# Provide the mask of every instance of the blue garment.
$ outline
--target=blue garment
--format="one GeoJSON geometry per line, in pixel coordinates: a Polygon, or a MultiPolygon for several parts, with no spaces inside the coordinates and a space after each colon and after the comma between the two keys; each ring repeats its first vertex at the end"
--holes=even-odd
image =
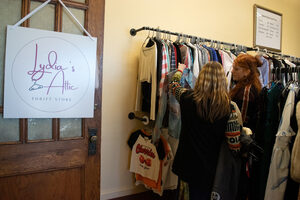
{"type": "MultiPolygon", "coordinates": [[[[159,100],[158,111],[154,128],[152,135],[153,140],[154,142],[158,140],[160,138],[162,125],[165,113],[167,108],[168,102],[168,83],[170,82],[173,75],[175,71],[168,74],[166,79],[165,80],[163,89],[162,94],[159,100]]],[[[170,91],[169,96],[169,125],[168,129],[169,135],[170,135],[175,138],[178,139],[180,134],[181,128],[181,118],[180,107],[179,103],[174,96],[173,96],[170,91]]]]}
{"type": "Polygon", "coordinates": [[[205,45],[202,46],[207,49],[210,53],[211,59],[210,57],[210,61],[218,61],[217,55],[214,49],[205,45]]]}
{"type": "Polygon", "coordinates": [[[181,118],[180,105],[178,101],[176,99],[174,95],[170,92],[169,95],[169,125],[168,129],[169,135],[177,139],[179,139],[181,128],[181,118]]]}
{"type": "Polygon", "coordinates": [[[269,80],[269,64],[267,60],[268,59],[266,59],[262,56],[261,55],[260,59],[262,62],[263,63],[261,67],[258,67],[258,69],[260,73],[260,78],[262,85],[262,87],[268,86],[269,80]]]}
{"type": "Polygon", "coordinates": [[[180,82],[180,85],[185,88],[189,88],[193,89],[194,87],[193,73],[192,73],[191,69],[187,68],[185,68],[182,75],[180,82]]]}
{"type": "MultiPolygon", "coordinates": [[[[173,92],[169,91],[169,110],[168,133],[173,137],[177,139],[179,139],[181,128],[181,118],[180,105],[176,98],[172,93],[173,92]]],[[[169,82],[170,82],[175,72],[175,71],[173,72],[168,74],[168,76],[169,82]]]]}
{"type": "Polygon", "coordinates": [[[219,61],[217,55],[217,54],[214,48],[209,48],[212,50],[213,60],[214,61],[219,61]]]}

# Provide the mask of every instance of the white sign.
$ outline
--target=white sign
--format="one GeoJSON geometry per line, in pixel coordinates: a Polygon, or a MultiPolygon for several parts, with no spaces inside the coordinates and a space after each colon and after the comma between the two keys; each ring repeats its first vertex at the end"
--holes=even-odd
{"type": "Polygon", "coordinates": [[[259,46],[275,50],[281,50],[281,30],[282,18],[281,14],[278,14],[262,8],[256,7],[256,29],[255,36],[256,34],[255,42],[255,46],[259,46]]]}
{"type": "Polygon", "coordinates": [[[84,36],[20,27],[7,26],[7,32],[5,66],[4,101],[4,118],[88,118],[93,117],[94,106],[95,76],[97,39],[84,36]]]}

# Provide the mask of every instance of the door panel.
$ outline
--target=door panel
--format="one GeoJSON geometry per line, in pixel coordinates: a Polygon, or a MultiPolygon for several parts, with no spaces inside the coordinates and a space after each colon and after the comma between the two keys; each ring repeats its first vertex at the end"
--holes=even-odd
{"type": "MultiPolygon", "coordinates": [[[[53,31],[55,27],[55,5],[51,4],[49,4],[45,6],[45,7],[30,18],[30,27],[32,28],[36,28],[46,30],[53,31]]],[[[30,5],[30,9],[31,11],[42,4],[43,3],[32,1],[30,5]]]]}
{"type": "Polygon", "coordinates": [[[39,140],[52,139],[52,120],[50,119],[29,119],[27,120],[28,124],[28,140],[39,140]]]}
{"type": "MultiPolygon", "coordinates": [[[[3,119],[2,116],[3,111],[2,100],[0,104],[0,200],[6,200],[15,199],[19,200],[62,199],[84,199],[89,200],[100,199],[100,149],[101,127],[101,105],[102,101],[101,97],[102,89],[102,56],[104,17],[104,0],[78,0],[80,1],[62,0],[66,5],[89,32],[92,36],[97,37],[97,70],[101,73],[97,74],[96,80],[99,80],[99,87],[95,89],[95,103],[94,118],[84,119],[3,119]],[[89,133],[89,129],[97,129],[96,133],[98,137],[96,144],[96,155],[88,155],[89,133]]],[[[48,30],[60,31],[70,33],[83,35],[83,32],[75,22],[64,9],[57,0],[52,0],[51,3],[42,9],[22,24],[23,26],[48,30]]],[[[0,64],[1,80],[3,80],[3,57],[5,40],[5,28],[7,24],[15,24],[22,17],[46,0],[0,0],[0,15],[1,19],[0,24],[0,57],[0,64]],[[9,13],[4,7],[9,8],[9,13]]],[[[3,91],[0,95],[1,99],[3,98],[3,91]]],[[[0,85],[0,89],[3,90],[3,85],[0,85]]]]}
{"type": "MultiPolygon", "coordinates": [[[[4,177],[25,174],[32,174],[36,172],[51,171],[59,169],[65,169],[77,167],[85,165],[87,150],[85,147],[86,145],[80,140],[72,140],[68,141],[46,142],[36,143],[32,143],[25,145],[0,145],[0,177],[4,177]]],[[[1,192],[0,199],[3,199],[2,195],[5,195],[1,192]]]]}
{"type": "MultiPolygon", "coordinates": [[[[83,35],[84,32],[83,31],[80,27],[75,21],[69,14],[66,10],[63,10],[62,21],[62,32],[76,34],[83,35]]],[[[71,8],[69,9],[72,13],[83,26],[84,24],[84,17],[85,15],[84,10],[77,9],[71,8]]]]}
{"type": "Polygon", "coordinates": [[[82,168],[73,168],[75,169],[61,170],[51,171],[42,173],[38,173],[26,175],[21,175],[17,176],[7,177],[0,178],[0,193],[10,194],[6,199],[32,199],[53,200],[55,199],[60,200],[65,199],[66,196],[73,200],[80,200],[82,191],[80,187],[83,170],[82,168]],[[38,186],[33,190],[29,190],[32,185],[38,186]],[[49,188],[49,193],[45,193],[44,188],[49,188]],[[79,190],[73,190],[73,188],[80,188],[79,190]],[[8,185],[14,185],[14,187],[8,187],[8,185]],[[16,190],[20,191],[17,193],[13,192],[16,190]]]}
{"type": "Polygon", "coordinates": [[[66,138],[81,137],[82,135],[81,131],[82,129],[82,120],[80,119],[60,119],[60,138],[66,138]]]}
{"type": "Polygon", "coordinates": [[[19,133],[19,120],[15,119],[3,119],[3,117],[1,113],[0,116],[0,146],[2,142],[10,142],[14,141],[17,142],[20,140],[19,133]]]}

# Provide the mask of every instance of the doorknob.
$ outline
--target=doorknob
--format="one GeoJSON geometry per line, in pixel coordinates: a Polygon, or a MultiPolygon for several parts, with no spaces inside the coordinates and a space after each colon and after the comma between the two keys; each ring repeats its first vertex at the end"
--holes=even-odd
{"type": "Polygon", "coordinates": [[[89,128],[88,131],[89,136],[88,147],[88,155],[94,155],[96,154],[97,142],[97,129],[95,128],[89,128]]]}
{"type": "Polygon", "coordinates": [[[97,136],[95,135],[90,137],[90,142],[95,143],[96,143],[97,139],[97,136]]]}

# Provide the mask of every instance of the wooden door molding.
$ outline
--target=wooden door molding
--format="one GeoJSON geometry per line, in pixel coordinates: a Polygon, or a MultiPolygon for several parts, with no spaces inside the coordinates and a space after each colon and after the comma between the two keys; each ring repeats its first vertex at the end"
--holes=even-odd
{"type": "MultiPolygon", "coordinates": [[[[83,119],[82,129],[83,137],[71,138],[60,138],[59,133],[59,119],[52,119],[52,128],[53,130],[52,139],[47,141],[28,141],[28,130],[27,119],[20,119],[20,142],[0,143],[0,200],[5,199],[20,199],[25,200],[50,199],[75,199],[95,200],[100,199],[100,177],[101,145],[102,79],[103,45],[105,0],[86,0],[86,3],[73,2],[69,0],[62,1],[69,7],[85,10],[85,27],[92,36],[97,37],[97,69],[98,73],[96,78],[99,82],[99,87],[95,89],[95,103],[94,118],[83,119]],[[97,150],[95,155],[88,155],[88,149],[89,137],[88,128],[97,128],[97,150]]],[[[55,31],[62,31],[62,12],[63,8],[59,6],[57,0],[52,0],[51,3],[56,5],[55,26],[55,31]]],[[[30,0],[22,0],[22,16],[24,16],[30,11],[30,0]]],[[[29,27],[30,20],[23,22],[23,26],[29,27]]],[[[40,2],[45,2],[45,0],[33,0],[40,2]]],[[[0,107],[0,113],[4,109],[0,107]]]]}
{"type": "MultiPolygon", "coordinates": [[[[92,196],[92,199],[100,199],[100,186],[101,175],[100,171],[101,153],[101,137],[102,105],[102,79],[103,49],[104,22],[105,0],[88,0],[89,8],[86,14],[87,20],[87,29],[89,33],[93,36],[98,38],[97,41],[97,66],[99,74],[98,76],[99,80],[99,86],[95,92],[95,105],[94,118],[101,119],[97,121],[90,119],[86,119],[86,128],[92,128],[96,127],[98,129],[97,136],[98,136],[97,143],[97,148],[98,150],[96,156],[89,156],[86,164],[90,166],[85,169],[93,169],[93,173],[86,172],[86,181],[93,187],[85,188],[86,192],[84,193],[87,195],[85,199],[92,196]],[[95,183],[94,176],[100,177],[95,183]]],[[[88,137],[88,134],[85,135],[88,137]]]]}

